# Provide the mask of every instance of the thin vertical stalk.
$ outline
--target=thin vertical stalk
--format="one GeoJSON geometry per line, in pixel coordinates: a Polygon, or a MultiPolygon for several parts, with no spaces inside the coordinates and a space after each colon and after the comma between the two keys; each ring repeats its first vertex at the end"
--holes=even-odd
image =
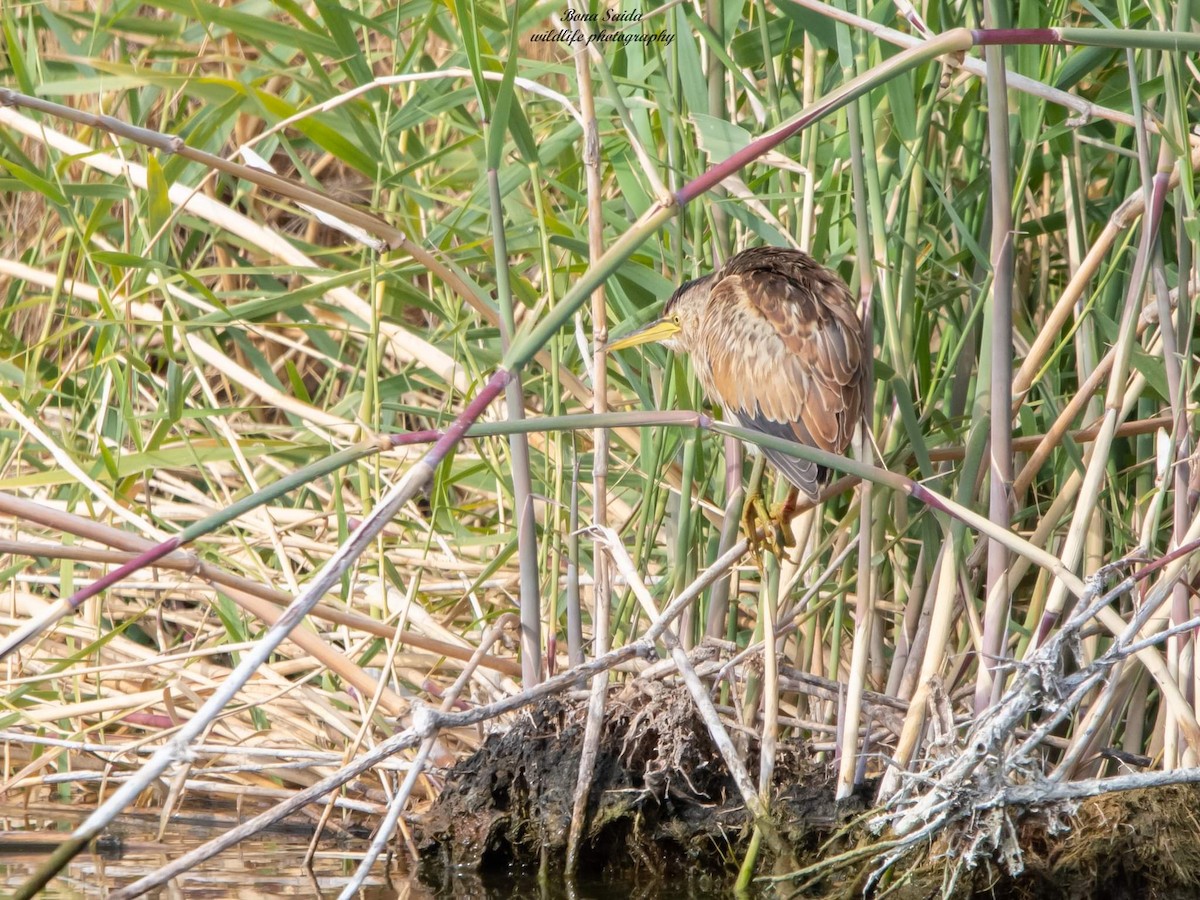
{"type": "MultiPolygon", "coordinates": [[[[872,548],[872,531],[869,511],[874,491],[869,483],[864,483],[860,490],[860,519],[857,562],[858,567],[854,633],[849,676],[847,683],[845,712],[840,739],[840,757],[836,795],[839,800],[848,797],[853,790],[858,772],[859,731],[869,666],[869,652],[875,625],[874,580],[871,562],[872,548]]],[[[864,425],[859,442],[860,456],[865,463],[870,461],[870,442],[864,425]]]]}
{"type": "MultiPolygon", "coordinates": [[[[588,55],[581,51],[574,55],[584,127],[583,155],[588,209],[588,233],[589,261],[594,265],[603,253],[603,222],[600,167],[600,143],[588,55]]],[[[566,867],[568,874],[576,871],[595,762],[599,748],[609,674],[605,670],[592,679],[587,719],[568,837],[566,867]]],[[[599,415],[607,412],[608,331],[604,288],[601,283],[591,293],[593,356],[593,411],[599,415]]],[[[608,554],[601,552],[598,536],[593,542],[593,587],[592,596],[593,652],[596,657],[602,656],[609,647],[611,580],[608,554]]],[[[598,535],[608,527],[607,479],[608,475],[609,437],[607,428],[596,428],[593,439],[593,521],[598,535]]]]}
{"type": "MultiPolygon", "coordinates": [[[[734,438],[724,437],[724,457],[726,465],[725,490],[726,501],[717,551],[718,556],[723,555],[738,539],[745,494],[742,478],[743,456],[741,443],[734,438]]],[[[706,637],[721,638],[725,635],[733,581],[732,573],[715,583],[710,593],[705,632],[706,637]]]]}
{"type": "Polygon", "coordinates": [[[763,644],[763,709],[760,748],[759,795],[765,807],[769,806],[771,798],[771,785],[777,756],[780,696],[778,675],[779,659],[777,636],[778,595],[780,580],[779,565],[775,565],[762,586],[762,601],[759,606],[763,644]]]}
{"type": "Polygon", "coordinates": [[[915,688],[893,757],[896,764],[889,768],[880,785],[879,792],[880,799],[886,799],[898,788],[902,771],[910,764],[918,750],[930,693],[944,661],[951,634],[957,597],[958,569],[965,529],[959,521],[948,522],[942,520],[945,537],[925,646],[915,688]]]}
{"type": "MultiPolygon", "coordinates": [[[[780,93],[772,56],[770,36],[768,26],[770,22],[766,12],[766,5],[764,0],[755,0],[754,6],[758,21],[758,28],[764,63],[764,69],[767,88],[767,95],[769,107],[776,112],[780,109],[780,93]]],[[[724,4],[711,4],[718,7],[724,4]]]]}
{"type": "MultiPolygon", "coordinates": [[[[744,456],[741,443],[726,437],[724,444],[726,506],[716,552],[718,556],[727,551],[738,539],[743,505],[746,497],[742,476],[744,456]]],[[[726,633],[734,575],[732,574],[715,584],[710,593],[704,631],[705,636],[720,638],[726,633]]],[[[711,58],[707,73],[708,115],[723,121],[728,121],[725,69],[711,58]]],[[[733,254],[729,217],[722,202],[714,202],[711,209],[713,237],[716,245],[715,260],[724,262],[733,254]]],[[[725,0],[714,0],[703,5],[706,24],[718,41],[725,44],[725,0]]],[[[765,63],[769,67],[769,57],[764,57],[765,63]]],[[[678,245],[681,250],[683,245],[681,240],[678,245]]]]}
{"type": "MultiPolygon", "coordinates": [[[[578,19],[572,22],[572,26],[582,31],[588,38],[582,46],[596,68],[605,87],[607,99],[624,127],[628,141],[641,167],[641,171],[659,202],[665,202],[669,194],[658,173],[654,157],[645,147],[639,136],[639,131],[614,77],[597,45],[592,44],[590,38],[594,32],[588,22],[578,19]]],[[[558,28],[564,27],[562,21],[556,13],[552,18],[558,28]]],[[[569,7],[575,11],[578,4],[572,3],[569,7]]]]}
{"type": "MultiPolygon", "coordinates": [[[[578,626],[578,568],[567,579],[565,592],[560,588],[558,574],[571,566],[570,554],[578,549],[577,543],[570,549],[567,545],[578,526],[567,523],[573,501],[577,513],[577,499],[573,493],[570,501],[563,493],[574,490],[578,480],[576,470],[568,477],[566,470],[567,460],[577,461],[574,437],[558,433],[549,438],[543,454],[551,470],[543,478],[552,489],[552,501],[544,506],[543,551],[547,558],[544,569],[549,593],[545,617],[546,674],[553,677],[557,666],[559,624],[562,617],[562,605],[574,605],[574,621],[578,626]]],[[[551,225],[548,219],[545,192],[533,191],[533,198],[538,224],[540,259],[547,296],[552,302],[556,295],[555,257],[550,244],[551,225]]],[[[550,351],[549,385],[544,390],[546,404],[554,416],[563,415],[563,374],[566,370],[562,363],[565,340],[560,335],[552,344],[550,351]]],[[[542,170],[536,160],[528,168],[535,184],[542,180],[542,170]]],[[[576,397],[591,403],[592,391],[585,387],[576,397]]],[[[569,655],[571,642],[580,635],[578,629],[567,636],[569,655]]],[[[575,639],[575,650],[581,649],[581,643],[575,639]]],[[[573,613],[567,612],[568,624],[573,613]]]]}
{"type": "MultiPolygon", "coordinates": [[[[762,699],[763,675],[756,670],[752,670],[746,675],[742,701],[741,719],[744,725],[749,728],[753,727],[758,717],[759,707],[762,699]]],[[[760,565],[758,614],[750,642],[755,643],[762,641],[764,629],[764,619],[762,612],[769,586],[769,572],[770,560],[760,565]]],[[[765,456],[760,453],[755,457],[746,490],[749,497],[761,496],[762,486],[765,469],[765,456]]]]}
{"type": "MultiPolygon", "coordinates": [[[[533,501],[528,438],[523,434],[514,434],[509,437],[518,542],[522,672],[524,687],[531,687],[540,682],[542,673],[541,610],[537,540],[537,526],[533,501]]],[[[493,244],[499,306],[501,315],[500,332],[503,351],[508,352],[515,329],[503,209],[497,169],[489,168],[487,175],[493,231],[493,244]]],[[[524,418],[524,402],[520,376],[517,372],[506,386],[508,420],[519,421],[524,418]]]]}
{"type": "MultiPolygon", "coordinates": [[[[867,678],[871,637],[874,625],[871,568],[871,523],[870,506],[872,491],[865,484],[860,496],[857,595],[855,609],[855,624],[846,697],[839,738],[839,758],[836,799],[844,799],[852,793],[856,777],[863,695],[867,678]]],[[[863,118],[870,124],[870,105],[864,99],[847,107],[847,120],[851,149],[851,164],[859,250],[860,312],[872,344],[872,290],[886,246],[882,233],[882,203],[873,202],[879,198],[878,169],[875,163],[873,135],[862,127],[863,118]]],[[[885,310],[890,307],[891,296],[886,278],[880,281],[885,310]]],[[[885,312],[888,332],[894,340],[898,333],[893,316],[885,312]]],[[[864,451],[869,442],[864,418],[860,432],[860,450],[864,451]]],[[[853,56],[859,69],[867,68],[867,61],[860,51],[853,56]]],[[[868,390],[866,409],[869,417],[873,398],[868,390]]],[[[836,621],[832,634],[837,641],[841,629],[836,621]]],[[[900,364],[898,357],[893,359],[893,365],[900,364]]]]}
{"type": "MultiPolygon", "coordinates": [[[[800,158],[804,163],[803,189],[798,238],[801,248],[811,249],[815,218],[816,168],[820,143],[818,133],[806,131],[801,134],[801,149],[800,158]]],[[[825,55],[817,52],[810,35],[806,32],[803,39],[803,49],[802,102],[805,107],[813,102],[819,76],[818,69],[823,70],[825,55]]]]}
{"type": "MultiPolygon", "coordinates": [[[[725,191],[718,185],[713,191],[714,201],[711,206],[712,234],[719,260],[727,260],[732,254],[729,216],[724,207],[725,191]]],[[[707,85],[708,115],[723,121],[727,119],[725,95],[725,70],[712,55],[710,50],[707,71],[707,85]]],[[[725,0],[709,0],[702,6],[705,22],[721,46],[725,44],[724,22],[725,14],[725,0]]],[[[769,56],[765,60],[769,69],[769,56]]]]}
{"type": "MultiPolygon", "coordinates": [[[[581,109],[586,128],[584,154],[588,209],[588,242],[590,263],[595,264],[603,253],[603,233],[602,184],[600,168],[600,143],[590,71],[584,54],[576,54],[576,61],[581,109]]],[[[594,383],[593,413],[607,414],[608,329],[604,286],[600,283],[591,295],[594,383]]],[[[606,554],[593,552],[594,578],[593,601],[594,629],[598,642],[595,647],[596,656],[607,651],[607,625],[611,591],[609,560],[606,554]]],[[[609,432],[607,428],[597,428],[593,434],[593,520],[597,527],[608,527],[608,500],[607,495],[609,432]]]]}
{"type": "Polygon", "coordinates": [[[566,584],[568,663],[571,668],[580,665],[584,662],[581,600],[579,587],[580,521],[579,499],[581,491],[578,452],[573,442],[572,474],[570,484],[566,584]]]}
{"type": "MultiPolygon", "coordinates": [[[[693,505],[693,494],[697,466],[698,444],[698,434],[693,433],[684,440],[682,475],[675,542],[675,561],[672,593],[679,592],[688,581],[696,532],[693,505]]],[[[685,650],[691,650],[695,642],[695,607],[689,607],[684,613],[679,626],[679,638],[685,650]]]]}
{"type": "MultiPolygon", "coordinates": [[[[1013,475],[1011,406],[1012,358],[1012,313],[1014,262],[1011,165],[1010,161],[1006,70],[1003,47],[985,47],[992,226],[992,280],[990,369],[989,520],[1007,530],[1011,514],[1010,492],[1013,475]]],[[[986,597],[983,620],[982,652],[978,667],[974,704],[977,714],[999,698],[1002,683],[998,676],[1005,646],[1011,598],[1007,573],[1009,561],[1007,549],[997,540],[988,541],[986,597]]],[[[1007,24],[998,0],[989,0],[984,9],[985,27],[998,28],[1007,24]]]]}
{"type": "MultiPolygon", "coordinates": [[[[1190,518],[1189,489],[1190,485],[1189,462],[1192,444],[1187,422],[1187,405],[1182,356],[1178,351],[1187,333],[1177,334],[1172,313],[1161,244],[1155,247],[1154,266],[1154,283],[1159,315],[1159,326],[1173,422],[1171,433],[1171,455],[1162,481],[1173,486],[1172,541],[1174,547],[1182,546],[1190,518]]],[[[1176,55],[1162,54],[1163,79],[1166,86],[1165,107],[1166,131],[1174,140],[1161,140],[1155,181],[1169,181],[1171,173],[1182,161],[1173,157],[1172,145],[1182,134],[1186,145],[1188,126],[1178,115],[1185,106],[1180,96],[1180,75],[1176,55]]],[[[1194,685],[1197,675],[1196,654],[1196,636],[1194,632],[1172,636],[1168,644],[1168,659],[1174,662],[1179,683],[1186,691],[1194,685]]],[[[1189,587],[1181,582],[1174,586],[1170,620],[1173,626],[1192,618],[1189,587]]],[[[1174,27],[1185,29],[1191,25],[1192,0],[1183,0],[1176,5],[1174,27]]],[[[1191,276],[1183,262],[1187,256],[1181,252],[1178,279],[1180,288],[1179,307],[1186,307],[1185,291],[1191,276]]],[[[1189,747],[1182,755],[1181,765],[1195,766],[1200,748],[1189,747]]],[[[1156,14],[1162,28],[1168,27],[1165,4],[1158,3],[1156,14]]],[[[1187,241],[1188,228],[1180,221],[1178,232],[1181,244],[1187,241]]],[[[1179,317],[1179,323],[1190,322],[1190,318],[1179,317]]]]}
{"type": "MultiPolygon", "coordinates": [[[[1086,200],[1078,154],[1064,156],[1062,182],[1065,195],[1068,271],[1073,278],[1080,268],[1086,253],[1085,209],[1086,200]]],[[[1087,305],[1079,300],[1075,306],[1075,322],[1076,376],[1078,385],[1087,384],[1098,367],[1097,327],[1094,317],[1087,314],[1087,305]]],[[[1086,570],[1095,571],[1103,564],[1105,523],[1101,517],[1093,517],[1084,565],[1086,570]]],[[[1073,498],[1082,482],[1077,471],[1073,471],[1057,494],[1052,507],[1068,497],[1073,498]]],[[[1102,417],[1102,406],[1095,393],[1081,388],[1077,393],[1090,397],[1087,401],[1087,421],[1094,421],[1102,417]]],[[[1026,607],[1026,622],[1038,622],[1042,598],[1026,607]]],[[[1010,584],[1020,583],[1017,571],[1022,561],[1016,561],[1009,571],[1010,584]]],[[[1019,503],[1024,499],[1026,491],[1014,483],[1013,494],[1019,503]]],[[[1037,471],[1031,456],[1027,462],[1030,472],[1037,471]]],[[[1023,639],[1014,650],[1019,654],[1023,649],[1023,639]]],[[[1021,481],[1026,473],[1024,469],[1016,481],[1021,481]]]]}

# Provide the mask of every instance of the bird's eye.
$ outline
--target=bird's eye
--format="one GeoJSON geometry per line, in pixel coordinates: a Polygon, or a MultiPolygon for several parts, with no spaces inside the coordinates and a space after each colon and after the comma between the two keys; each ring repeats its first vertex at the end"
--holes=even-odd
{"type": "Polygon", "coordinates": [[[673,323],[678,327],[681,323],[681,317],[677,314],[673,316],[673,323]]]}

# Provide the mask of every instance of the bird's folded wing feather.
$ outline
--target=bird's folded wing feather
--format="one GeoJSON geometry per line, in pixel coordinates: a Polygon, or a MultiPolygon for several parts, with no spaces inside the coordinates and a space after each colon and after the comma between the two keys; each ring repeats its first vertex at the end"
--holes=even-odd
{"type": "MultiPolygon", "coordinates": [[[[707,310],[706,335],[712,337],[705,356],[711,393],[744,425],[834,453],[846,450],[861,415],[868,360],[852,299],[843,284],[817,265],[793,273],[770,267],[723,273],[714,286],[707,310]],[[786,425],[790,435],[777,428],[786,425]]],[[[792,481],[792,473],[780,466],[792,481]]]]}

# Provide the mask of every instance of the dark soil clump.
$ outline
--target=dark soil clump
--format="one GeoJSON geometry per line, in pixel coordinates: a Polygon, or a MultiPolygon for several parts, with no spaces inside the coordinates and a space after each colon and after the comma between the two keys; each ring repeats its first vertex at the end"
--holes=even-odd
{"type": "MultiPolygon", "coordinates": [[[[651,682],[610,698],[589,801],[588,822],[581,848],[580,869],[598,877],[636,874],[639,881],[703,877],[723,882],[734,873],[745,852],[751,831],[741,798],[685,691],[651,682]]],[[[453,871],[537,867],[546,854],[554,867],[565,858],[586,715],[586,703],[550,699],[527,710],[507,733],[491,735],[477,753],[455,766],[435,807],[413,826],[430,877],[437,878],[437,870],[453,871]]],[[[802,747],[781,746],[776,767],[775,808],[795,846],[815,846],[823,834],[849,812],[835,808],[830,771],[812,762],[802,747]]],[[[749,743],[746,756],[750,772],[758,772],[757,738],[742,735],[749,743]]]]}

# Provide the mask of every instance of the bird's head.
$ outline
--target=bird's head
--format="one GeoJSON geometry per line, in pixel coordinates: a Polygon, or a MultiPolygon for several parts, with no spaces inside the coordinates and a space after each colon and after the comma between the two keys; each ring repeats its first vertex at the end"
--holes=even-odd
{"type": "Polygon", "coordinates": [[[710,275],[687,282],[677,289],[665,305],[661,317],[640,329],[609,344],[608,350],[618,350],[650,342],[659,342],[672,351],[690,352],[700,334],[700,317],[707,302],[713,276],[710,275]]]}

